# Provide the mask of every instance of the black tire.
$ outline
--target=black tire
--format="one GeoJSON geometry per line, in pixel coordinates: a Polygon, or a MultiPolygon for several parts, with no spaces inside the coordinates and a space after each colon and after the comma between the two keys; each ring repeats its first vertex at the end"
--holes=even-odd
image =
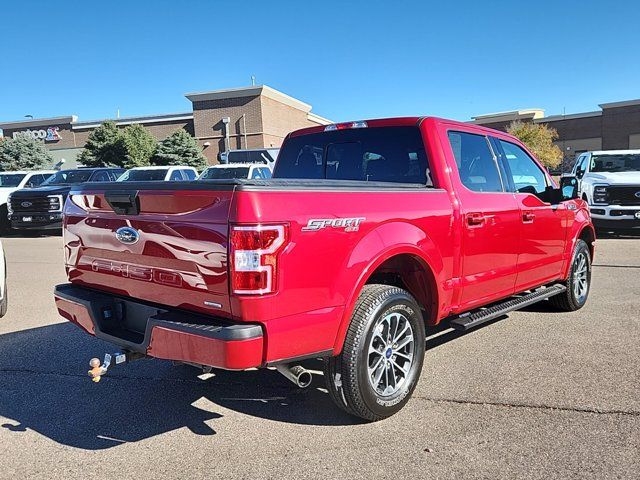
{"type": "Polygon", "coordinates": [[[0,318],[5,317],[8,307],[8,287],[7,287],[6,254],[4,257],[4,262],[5,268],[3,273],[4,275],[4,285],[3,292],[2,301],[0,301],[0,318]]]}
{"type": "Polygon", "coordinates": [[[2,301],[0,301],[0,318],[4,317],[6,315],[8,308],[8,291],[6,282],[6,278],[5,280],[5,284],[4,288],[2,301]]]}
{"type": "Polygon", "coordinates": [[[4,205],[0,205],[0,234],[5,235],[11,232],[11,222],[8,217],[7,204],[2,204],[4,205]]]}
{"type": "Polygon", "coordinates": [[[420,308],[414,298],[403,289],[386,285],[371,284],[364,287],[357,301],[341,354],[326,361],[324,371],[326,385],[332,400],[342,409],[348,413],[366,420],[375,421],[389,417],[397,412],[407,403],[417,384],[423,365],[425,346],[425,327],[420,308]],[[371,382],[381,385],[373,379],[380,370],[375,370],[373,376],[369,376],[370,362],[380,365],[385,382],[389,381],[397,391],[383,395],[375,389],[371,382]],[[379,352],[370,353],[369,346],[382,340],[385,335],[390,345],[382,346],[379,352]],[[392,339],[402,329],[401,325],[411,327],[401,341],[391,345],[392,339]],[[411,352],[407,357],[407,351],[401,352],[405,347],[395,347],[409,337],[412,337],[411,352]],[[390,318],[387,333],[379,326],[390,318]],[[401,362],[406,371],[395,369],[401,362]],[[392,334],[393,318],[396,323],[392,334]]]}
{"type": "Polygon", "coordinates": [[[585,241],[579,239],[576,244],[572,258],[571,265],[568,277],[564,283],[567,288],[565,292],[551,297],[549,300],[554,307],[562,311],[576,311],[583,307],[587,301],[591,285],[591,256],[589,248],[585,241]],[[584,258],[586,263],[586,292],[582,295],[576,295],[575,283],[581,258],[584,258]]]}

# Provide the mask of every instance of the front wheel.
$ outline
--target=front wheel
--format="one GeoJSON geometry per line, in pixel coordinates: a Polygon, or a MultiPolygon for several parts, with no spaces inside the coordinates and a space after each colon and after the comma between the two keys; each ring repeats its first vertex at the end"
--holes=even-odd
{"type": "Polygon", "coordinates": [[[380,420],[395,414],[407,403],[417,384],[422,367],[425,348],[425,327],[420,309],[414,298],[403,289],[386,285],[365,285],[357,301],[341,354],[327,360],[324,372],[328,391],[333,401],[341,408],[351,414],[370,421],[380,420]]]}
{"type": "Polygon", "coordinates": [[[568,277],[565,283],[567,289],[562,293],[554,296],[549,299],[550,303],[557,308],[563,311],[574,311],[578,310],[584,306],[587,300],[590,291],[591,279],[591,257],[589,248],[585,241],[579,239],[576,244],[568,277]]]}

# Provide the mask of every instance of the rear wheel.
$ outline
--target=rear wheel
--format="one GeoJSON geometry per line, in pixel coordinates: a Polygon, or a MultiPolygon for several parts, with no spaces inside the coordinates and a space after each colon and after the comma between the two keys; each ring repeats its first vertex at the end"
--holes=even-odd
{"type": "Polygon", "coordinates": [[[557,308],[564,311],[574,311],[582,308],[585,304],[589,295],[591,280],[591,257],[589,247],[582,239],[577,241],[573,256],[569,275],[565,283],[566,291],[549,299],[550,303],[557,308]]]}
{"type": "Polygon", "coordinates": [[[7,205],[0,205],[0,234],[8,234],[11,230],[11,223],[8,217],[8,212],[7,205]]]}
{"type": "Polygon", "coordinates": [[[342,353],[327,360],[324,371],[328,390],[333,401],[346,412],[367,420],[374,421],[389,417],[401,409],[408,401],[416,386],[422,367],[425,348],[425,332],[424,323],[420,309],[413,297],[403,289],[385,285],[366,285],[360,295],[348,329],[342,353]]]}

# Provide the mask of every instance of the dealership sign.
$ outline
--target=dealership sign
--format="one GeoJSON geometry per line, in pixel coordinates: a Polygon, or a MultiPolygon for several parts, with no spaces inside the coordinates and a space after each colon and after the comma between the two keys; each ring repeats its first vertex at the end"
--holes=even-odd
{"type": "Polygon", "coordinates": [[[29,137],[35,139],[42,140],[48,142],[58,141],[62,138],[59,134],[59,127],[48,127],[45,129],[29,130],[18,132],[13,132],[13,138],[24,137],[29,137]]]}

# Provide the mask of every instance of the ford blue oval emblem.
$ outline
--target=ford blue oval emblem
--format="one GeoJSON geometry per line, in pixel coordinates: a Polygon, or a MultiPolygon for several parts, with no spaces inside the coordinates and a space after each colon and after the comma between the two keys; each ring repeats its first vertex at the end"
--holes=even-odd
{"type": "Polygon", "coordinates": [[[133,244],[137,243],[140,237],[138,231],[133,228],[129,227],[122,227],[117,229],[115,234],[117,239],[122,243],[127,244],[133,244]]]}
{"type": "Polygon", "coordinates": [[[640,198],[640,191],[637,191],[635,194],[636,199],[637,198],[640,198]]]}

